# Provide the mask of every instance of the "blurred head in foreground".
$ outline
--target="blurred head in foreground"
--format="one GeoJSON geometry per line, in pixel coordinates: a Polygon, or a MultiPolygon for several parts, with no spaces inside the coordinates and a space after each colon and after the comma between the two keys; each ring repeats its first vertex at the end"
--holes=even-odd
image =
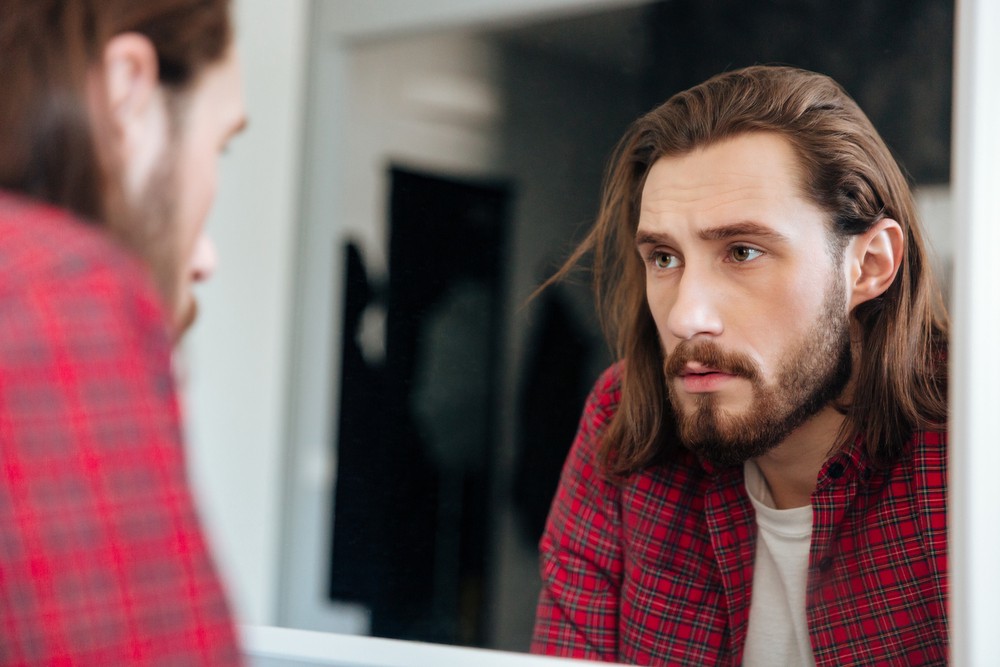
{"type": "Polygon", "coordinates": [[[175,338],[194,321],[196,307],[191,285],[210,276],[215,262],[214,249],[203,228],[215,194],[218,155],[245,124],[239,65],[233,45],[229,0],[4,0],[0,28],[0,79],[5,93],[0,97],[0,187],[60,206],[107,231],[146,262],[170,312],[175,338]]]}

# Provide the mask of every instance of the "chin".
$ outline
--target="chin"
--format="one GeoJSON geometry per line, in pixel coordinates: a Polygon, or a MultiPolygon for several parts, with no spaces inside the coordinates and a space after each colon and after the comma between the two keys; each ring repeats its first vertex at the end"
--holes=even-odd
{"type": "Polygon", "coordinates": [[[182,338],[193,325],[197,318],[198,314],[198,308],[197,301],[190,295],[179,308],[175,315],[173,331],[174,343],[179,343],[182,338]]]}

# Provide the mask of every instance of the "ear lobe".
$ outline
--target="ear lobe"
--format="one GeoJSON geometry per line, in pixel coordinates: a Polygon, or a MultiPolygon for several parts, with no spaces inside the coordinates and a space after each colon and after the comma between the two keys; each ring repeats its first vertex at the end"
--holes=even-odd
{"type": "Polygon", "coordinates": [[[897,221],[883,217],[866,232],[853,238],[848,250],[851,264],[851,289],[850,308],[880,296],[889,288],[895,279],[901,263],[904,249],[904,237],[901,227],[897,221]]]}

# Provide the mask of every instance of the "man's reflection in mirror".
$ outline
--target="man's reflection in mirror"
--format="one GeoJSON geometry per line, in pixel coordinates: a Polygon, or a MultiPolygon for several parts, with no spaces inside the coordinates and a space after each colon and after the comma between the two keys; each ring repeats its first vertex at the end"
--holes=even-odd
{"type": "Polygon", "coordinates": [[[557,279],[588,253],[592,256],[598,306],[619,360],[598,380],[587,402],[541,542],[542,588],[532,649],[540,653],[641,664],[742,665],[944,664],[947,659],[947,322],[907,180],[868,118],[842,88],[828,77],[793,68],[755,66],[717,76],[673,97],[632,124],[613,155],[595,227],[557,279]]]}

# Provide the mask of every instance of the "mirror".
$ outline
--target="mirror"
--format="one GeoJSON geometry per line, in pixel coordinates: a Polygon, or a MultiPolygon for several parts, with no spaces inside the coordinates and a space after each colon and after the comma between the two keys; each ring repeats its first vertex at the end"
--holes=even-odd
{"type": "MultiPolygon", "coordinates": [[[[342,46],[346,98],[342,116],[319,132],[341,133],[342,184],[330,184],[342,199],[326,218],[335,231],[322,249],[337,268],[324,286],[335,303],[332,366],[324,421],[335,470],[322,504],[328,512],[321,526],[333,535],[312,545],[325,559],[312,591],[325,594],[325,613],[311,615],[302,598],[286,598],[284,625],[319,627],[340,615],[332,627],[376,636],[517,650],[527,649],[537,589],[535,546],[588,387],[607,360],[584,289],[558,287],[525,307],[526,297],[584,230],[594,214],[604,161],[628,122],[668,95],[725,68],[755,62],[786,62],[830,73],[858,99],[919,185],[927,207],[945,201],[949,173],[952,9],[949,3],[929,1],[903,4],[893,2],[798,6],[770,2],[744,3],[736,14],[729,3],[653,2],[525,21],[510,16],[499,26],[478,22],[460,28],[407,30],[353,39],[342,46]]],[[[283,591],[301,589],[303,569],[287,567],[283,591]]],[[[327,24],[321,2],[317,27],[336,31],[336,11],[327,24]]],[[[308,543],[294,538],[285,547],[293,552],[308,543]]],[[[311,86],[328,86],[321,76],[311,86]]]]}
{"type": "Polygon", "coordinates": [[[583,234],[596,209],[604,161],[629,122],[651,106],[720,70],[754,62],[785,62],[829,73],[855,95],[918,184],[925,221],[944,267],[951,255],[949,185],[953,4],[940,0],[827,3],[728,2],[427,2],[404,5],[316,0],[311,19],[307,115],[287,443],[289,460],[282,514],[279,579],[273,620],[277,625],[524,651],[529,641],[538,586],[535,543],[588,386],[608,361],[584,286],[559,287],[525,306],[528,294],[583,234]]]}

